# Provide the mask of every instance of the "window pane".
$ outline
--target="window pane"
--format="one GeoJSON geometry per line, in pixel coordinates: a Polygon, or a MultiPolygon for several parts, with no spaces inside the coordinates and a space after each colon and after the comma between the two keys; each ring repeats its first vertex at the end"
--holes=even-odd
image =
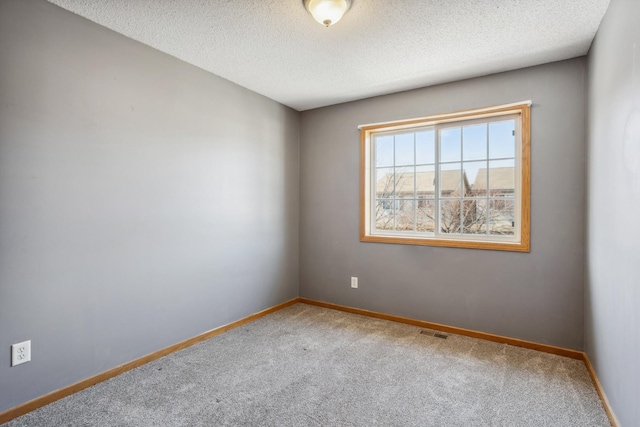
{"type": "Polygon", "coordinates": [[[411,165],[415,164],[414,157],[414,133],[409,133],[407,134],[401,134],[395,136],[395,166],[407,165],[411,165]]]}
{"type": "Polygon", "coordinates": [[[416,197],[431,198],[435,197],[435,166],[416,166],[416,197]]]}
{"type": "Polygon", "coordinates": [[[392,198],[394,195],[394,177],[393,168],[376,168],[376,198],[392,198]]]}
{"type": "Polygon", "coordinates": [[[415,204],[415,200],[396,200],[396,231],[415,231],[414,225],[415,204]]]}
{"type": "Polygon", "coordinates": [[[489,155],[491,159],[500,158],[506,158],[515,157],[515,138],[514,134],[515,128],[515,120],[510,120],[508,121],[489,123],[489,155]]]}
{"type": "Polygon", "coordinates": [[[440,131],[440,162],[453,162],[461,160],[461,128],[447,128],[440,131]]]}
{"type": "Polygon", "coordinates": [[[376,206],[375,217],[376,215],[375,228],[377,230],[384,230],[386,231],[393,230],[394,224],[394,200],[376,200],[376,206]]]}
{"type": "Polygon", "coordinates": [[[447,164],[441,165],[439,185],[440,195],[442,197],[460,197],[461,195],[463,181],[462,178],[461,163],[454,163],[452,164],[447,164]]]}
{"type": "Polygon", "coordinates": [[[499,200],[490,200],[489,213],[490,214],[489,221],[490,234],[495,235],[514,235],[515,229],[515,205],[513,199],[501,199],[499,200]]]}
{"type": "Polygon", "coordinates": [[[447,200],[440,202],[440,228],[442,233],[460,233],[461,229],[461,200],[447,200]]]}
{"type": "Polygon", "coordinates": [[[488,218],[487,201],[485,200],[468,199],[463,201],[463,225],[465,234],[486,234],[487,230],[487,220],[488,218]]]}
{"type": "Polygon", "coordinates": [[[416,222],[417,232],[426,232],[433,233],[435,230],[435,201],[432,199],[418,199],[417,203],[416,222]]]}
{"type": "Polygon", "coordinates": [[[375,162],[377,167],[384,166],[393,166],[393,136],[375,136],[375,162]]]}
{"type": "Polygon", "coordinates": [[[515,160],[502,160],[500,161],[489,161],[489,188],[491,197],[514,197],[515,185],[515,160]]]}
{"type": "Polygon", "coordinates": [[[416,132],[416,164],[431,164],[435,163],[435,134],[434,130],[427,130],[429,131],[416,132]]]}
{"type": "Polygon", "coordinates": [[[487,184],[487,161],[477,161],[475,162],[463,162],[463,169],[470,188],[470,193],[466,193],[474,197],[481,197],[486,196],[487,184]]]}
{"type": "Polygon", "coordinates": [[[463,160],[481,160],[487,158],[487,124],[478,124],[480,125],[466,126],[463,129],[463,160]]]}
{"type": "Polygon", "coordinates": [[[395,170],[395,178],[396,182],[395,187],[395,198],[415,198],[414,191],[415,187],[414,182],[414,167],[396,167],[395,170]]]}

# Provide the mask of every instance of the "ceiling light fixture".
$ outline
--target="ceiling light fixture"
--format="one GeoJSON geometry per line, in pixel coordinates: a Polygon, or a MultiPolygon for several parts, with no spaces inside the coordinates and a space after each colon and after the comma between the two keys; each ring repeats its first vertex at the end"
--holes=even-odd
{"type": "Polygon", "coordinates": [[[349,9],[351,5],[351,0],[304,0],[305,7],[317,22],[327,27],[331,26],[339,21],[349,9]]]}

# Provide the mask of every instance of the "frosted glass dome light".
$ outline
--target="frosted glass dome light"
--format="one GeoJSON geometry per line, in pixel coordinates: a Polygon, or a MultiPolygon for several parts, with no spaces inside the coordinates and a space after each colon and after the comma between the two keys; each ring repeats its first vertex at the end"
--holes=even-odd
{"type": "Polygon", "coordinates": [[[305,7],[317,22],[327,27],[328,27],[338,22],[349,9],[351,5],[351,0],[305,0],[305,7]]]}

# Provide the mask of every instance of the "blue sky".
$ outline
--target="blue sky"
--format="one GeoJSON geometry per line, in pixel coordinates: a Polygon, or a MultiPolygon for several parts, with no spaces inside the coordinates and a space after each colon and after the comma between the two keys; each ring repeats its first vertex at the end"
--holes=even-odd
{"type": "MultiPolygon", "coordinates": [[[[515,127],[515,120],[507,120],[472,125],[443,128],[440,131],[440,160],[442,170],[465,170],[470,184],[474,183],[479,168],[515,167],[515,138],[513,134],[515,127]]],[[[418,168],[418,172],[426,170],[433,170],[432,166],[435,162],[435,129],[424,129],[417,131],[410,131],[393,135],[383,135],[375,137],[376,167],[385,167],[415,165],[426,165],[418,168]]]]}

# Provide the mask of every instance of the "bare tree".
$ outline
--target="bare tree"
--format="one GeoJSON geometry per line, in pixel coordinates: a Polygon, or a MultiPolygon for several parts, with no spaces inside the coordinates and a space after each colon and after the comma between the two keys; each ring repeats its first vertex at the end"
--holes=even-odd
{"type": "Polygon", "coordinates": [[[514,235],[514,199],[505,197],[499,191],[494,191],[489,194],[489,198],[461,198],[441,204],[441,219],[440,224],[442,232],[447,233],[480,234],[503,235],[514,235]]]}
{"type": "Polygon", "coordinates": [[[514,235],[514,203],[513,199],[498,191],[491,192],[488,197],[484,194],[480,196],[465,188],[461,195],[460,192],[449,194],[452,198],[441,199],[440,210],[440,217],[438,221],[435,198],[435,194],[418,194],[412,193],[408,195],[397,194],[395,190],[400,187],[403,181],[409,179],[413,180],[413,173],[387,173],[376,184],[376,228],[380,230],[393,230],[404,231],[433,232],[437,226],[441,233],[472,234],[487,234],[487,230],[491,235],[514,235]]]}

